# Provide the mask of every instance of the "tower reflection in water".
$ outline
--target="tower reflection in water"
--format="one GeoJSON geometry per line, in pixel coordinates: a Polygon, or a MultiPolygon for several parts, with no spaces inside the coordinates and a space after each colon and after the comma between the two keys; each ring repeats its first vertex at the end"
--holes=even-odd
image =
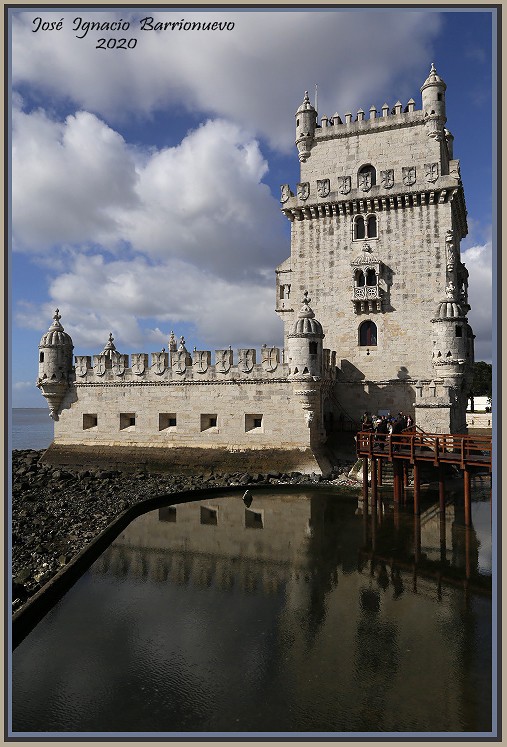
{"type": "Polygon", "coordinates": [[[17,727],[34,731],[52,729],[135,731],[354,732],[490,731],[491,727],[491,602],[485,591],[490,578],[480,567],[477,536],[471,529],[468,541],[460,524],[459,505],[448,504],[443,515],[429,507],[416,522],[410,513],[379,506],[376,518],[357,515],[357,501],[326,490],[271,494],[253,490],[249,507],[239,495],[168,506],[140,517],[122,533],[69,594],[14,652],[14,720],[17,727]],[[73,676],[71,691],[61,686],[84,658],[95,663],[98,691],[73,676]],[[111,651],[121,652],[111,665],[111,651]],[[127,689],[135,681],[136,693],[127,689]]]}

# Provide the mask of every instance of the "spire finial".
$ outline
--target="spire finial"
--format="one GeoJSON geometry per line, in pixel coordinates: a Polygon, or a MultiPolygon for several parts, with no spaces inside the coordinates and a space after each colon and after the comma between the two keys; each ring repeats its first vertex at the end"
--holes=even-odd
{"type": "Polygon", "coordinates": [[[59,313],[59,309],[57,308],[53,317],[53,318],[56,322],[60,322],[61,316],[59,313]]]}

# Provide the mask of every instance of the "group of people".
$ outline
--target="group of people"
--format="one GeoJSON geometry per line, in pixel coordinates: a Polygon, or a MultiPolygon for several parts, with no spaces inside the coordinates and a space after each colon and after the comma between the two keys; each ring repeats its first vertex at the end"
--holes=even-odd
{"type": "Polygon", "coordinates": [[[361,422],[361,427],[363,431],[371,430],[378,434],[397,434],[414,425],[414,421],[411,416],[400,411],[396,416],[392,416],[390,412],[386,415],[370,415],[367,411],[363,414],[361,422]]]}

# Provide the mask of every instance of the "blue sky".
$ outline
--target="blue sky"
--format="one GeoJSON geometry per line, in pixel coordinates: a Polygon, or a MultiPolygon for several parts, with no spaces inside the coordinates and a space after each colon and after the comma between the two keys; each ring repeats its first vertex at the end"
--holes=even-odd
{"type": "Polygon", "coordinates": [[[433,61],[447,85],[447,126],[454,135],[454,156],[460,159],[468,212],[469,234],[460,247],[470,274],[470,320],[476,335],[476,360],[492,360],[491,299],[493,158],[492,154],[493,60],[493,13],[480,9],[343,9],[296,11],[133,11],[63,10],[58,13],[35,10],[12,12],[12,140],[13,148],[11,280],[13,406],[45,406],[34,384],[37,373],[37,346],[57,306],[78,354],[98,354],[112,331],[120,352],[149,352],[166,348],[170,330],[186,338],[188,348],[208,349],[282,343],[282,327],[274,311],[274,267],[289,255],[289,224],[280,212],[280,184],[297,185],[299,164],[294,144],[294,114],[306,91],[319,85],[319,116],[396,103],[413,97],[420,109],[420,88],[433,61]],[[139,19],[148,16],[161,21],[197,20],[233,22],[233,30],[214,32],[140,31],[139,19]],[[86,21],[129,21],[130,29],[123,34],[90,32],[78,40],[72,24],[77,16],[86,21]],[[137,38],[134,50],[96,50],[99,37],[137,38]],[[36,17],[63,22],[61,31],[33,31],[36,17]]]}

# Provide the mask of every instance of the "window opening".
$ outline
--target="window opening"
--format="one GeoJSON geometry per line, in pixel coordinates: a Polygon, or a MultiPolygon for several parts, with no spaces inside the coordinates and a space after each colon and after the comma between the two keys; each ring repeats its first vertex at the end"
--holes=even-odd
{"type": "Polygon", "coordinates": [[[200,417],[200,422],[201,432],[217,426],[217,414],[202,414],[200,417]]]}
{"type": "Polygon", "coordinates": [[[245,432],[253,431],[254,430],[261,431],[263,426],[263,414],[245,414],[245,432]]]}
{"type": "Polygon", "coordinates": [[[356,217],[354,225],[354,239],[365,239],[365,227],[364,216],[360,215],[356,217]]]}
{"type": "Polygon", "coordinates": [[[135,427],[136,421],[136,417],[135,413],[120,413],[120,430],[130,429],[135,427]]]}
{"type": "Polygon", "coordinates": [[[245,509],[245,527],[250,528],[263,529],[263,517],[262,512],[258,511],[254,511],[249,509],[245,509]]]}
{"type": "Polygon", "coordinates": [[[167,522],[172,523],[176,523],[176,506],[167,506],[159,509],[159,521],[167,522]]]}
{"type": "Polygon", "coordinates": [[[370,215],[367,220],[367,238],[377,238],[377,219],[375,215],[370,215]]]}
{"type": "Polygon", "coordinates": [[[176,427],[177,423],[176,413],[159,413],[159,431],[171,429],[176,427]]]}
{"type": "Polygon", "coordinates": [[[218,522],[218,509],[208,508],[210,507],[200,506],[200,523],[203,525],[207,525],[216,526],[218,522]]]}
{"type": "Polygon", "coordinates": [[[315,341],[310,341],[309,344],[309,354],[312,355],[317,355],[318,350],[317,347],[317,342],[315,341]]]}
{"type": "Polygon", "coordinates": [[[96,428],[98,421],[97,414],[83,414],[83,430],[94,428],[96,428]]]}
{"type": "Polygon", "coordinates": [[[360,346],[372,347],[377,345],[377,328],[374,322],[370,320],[367,320],[361,324],[359,330],[359,342],[360,346]]]}
{"type": "Polygon", "coordinates": [[[374,286],[377,284],[376,271],[372,269],[368,269],[366,273],[366,285],[369,286],[374,286]]]}

